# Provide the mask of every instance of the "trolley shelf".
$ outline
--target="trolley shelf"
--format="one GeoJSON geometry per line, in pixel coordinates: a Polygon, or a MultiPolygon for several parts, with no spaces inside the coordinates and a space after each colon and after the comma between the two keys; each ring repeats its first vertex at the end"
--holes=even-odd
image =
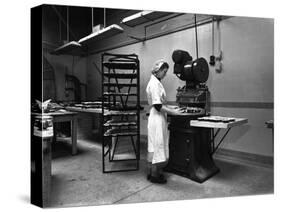
{"type": "Polygon", "coordinates": [[[134,136],[138,134],[137,129],[109,129],[111,130],[107,130],[104,134],[104,136],[108,137],[113,136],[113,137],[118,136],[134,136]]]}
{"type": "Polygon", "coordinates": [[[132,111],[119,111],[115,110],[117,111],[109,110],[111,111],[106,111],[104,112],[104,116],[113,116],[128,115],[134,115],[132,116],[137,115],[137,113],[132,111]]]}
{"type": "Polygon", "coordinates": [[[114,87],[112,86],[121,87],[135,87],[138,85],[135,83],[116,83],[104,82],[103,85],[106,86],[111,86],[114,87]]]}
{"type": "Polygon", "coordinates": [[[118,106],[111,106],[110,108],[111,110],[122,111],[130,111],[137,110],[140,108],[137,106],[122,106],[124,107],[118,106]]]}
{"type": "Polygon", "coordinates": [[[104,75],[105,77],[114,78],[126,79],[130,79],[137,78],[137,74],[133,73],[104,73],[104,75]]]}
{"type": "Polygon", "coordinates": [[[135,62],[103,62],[103,65],[108,68],[115,69],[120,69],[127,70],[136,69],[137,67],[137,63],[135,62]]]}
{"type": "Polygon", "coordinates": [[[102,135],[103,167],[103,173],[113,172],[139,170],[140,150],[140,98],[139,83],[140,79],[139,72],[139,63],[138,56],[134,54],[119,54],[103,53],[101,62],[102,68],[102,131],[103,137],[102,135]],[[114,156],[118,156],[118,150],[122,149],[122,148],[134,155],[134,158],[126,156],[121,159],[114,156]],[[130,161],[130,166],[134,165],[133,168],[128,168],[129,164],[125,164],[121,169],[110,165],[107,163],[113,163],[118,162],[127,163],[130,161]],[[117,100],[120,104],[115,104],[117,100]],[[108,105],[103,104],[108,101],[108,105]],[[108,162],[104,161],[108,158],[108,162]]]}
{"type": "Polygon", "coordinates": [[[134,121],[125,121],[113,120],[109,120],[103,125],[107,127],[116,126],[135,126],[138,124],[134,121]]]}
{"type": "Polygon", "coordinates": [[[137,94],[135,93],[123,93],[119,92],[121,93],[117,92],[104,92],[104,95],[107,96],[137,96],[137,94]]]}

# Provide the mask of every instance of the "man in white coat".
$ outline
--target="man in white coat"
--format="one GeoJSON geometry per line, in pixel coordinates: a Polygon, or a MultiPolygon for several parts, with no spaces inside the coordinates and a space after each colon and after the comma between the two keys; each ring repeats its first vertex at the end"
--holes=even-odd
{"type": "Polygon", "coordinates": [[[151,72],[152,74],[149,82],[146,88],[148,103],[150,107],[150,111],[148,121],[148,155],[147,159],[149,172],[146,178],[153,183],[158,183],[163,184],[167,182],[163,174],[162,170],[168,160],[169,156],[169,135],[167,123],[167,114],[174,115],[183,115],[182,111],[177,107],[168,106],[166,103],[166,93],[161,81],[165,77],[169,67],[168,63],[162,60],[158,60],[154,65],[151,72]]]}

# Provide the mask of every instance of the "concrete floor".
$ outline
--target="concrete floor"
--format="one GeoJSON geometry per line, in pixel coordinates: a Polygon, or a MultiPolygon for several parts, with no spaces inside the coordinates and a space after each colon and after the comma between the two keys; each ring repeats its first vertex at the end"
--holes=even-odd
{"type": "Polygon", "coordinates": [[[242,195],[273,194],[273,167],[267,166],[261,166],[244,161],[238,160],[230,160],[226,158],[216,157],[215,161],[220,170],[218,174],[201,184],[192,181],[188,179],[171,173],[167,173],[167,184],[163,185],[153,184],[146,180],[145,165],[146,165],[145,158],[146,147],[144,142],[141,142],[141,151],[140,170],[131,172],[121,172],[106,174],[102,174],[101,149],[101,145],[92,141],[78,140],[78,154],[74,156],[70,155],[71,147],[67,142],[57,142],[53,148],[52,173],[52,182],[50,207],[66,207],[91,205],[114,204],[160,201],[198,199],[203,198],[226,197],[242,195]]]}

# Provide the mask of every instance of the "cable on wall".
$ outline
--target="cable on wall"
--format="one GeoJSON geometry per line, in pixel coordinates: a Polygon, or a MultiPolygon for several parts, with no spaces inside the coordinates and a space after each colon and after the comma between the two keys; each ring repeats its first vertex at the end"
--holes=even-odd
{"type": "Polygon", "coordinates": [[[214,18],[215,19],[213,15],[212,20],[212,55],[211,53],[209,64],[212,66],[216,65],[215,64],[214,47],[215,49],[214,45],[214,41],[215,43],[214,39],[215,35],[214,37],[214,20],[215,22],[214,18]]]}
{"type": "Polygon", "coordinates": [[[67,5],[67,42],[69,42],[69,8],[67,5]]]}
{"type": "Polygon", "coordinates": [[[196,14],[194,14],[194,22],[195,20],[194,24],[195,28],[195,32],[196,46],[196,56],[198,60],[198,42],[197,29],[197,25],[196,14]]]}
{"type": "Polygon", "coordinates": [[[91,20],[92,32],[93,34],[94,22],[94,8],[91,8],[91,20]]]}
{"type": "Polygon", "coordinates": [[[212,17],[212,55],[214,55],[214,17],[212,17]]]}
{"type": "Polygon", "coordinates": [[[106,8],[104,8],[104,28],[106,28],[106,8]]]}

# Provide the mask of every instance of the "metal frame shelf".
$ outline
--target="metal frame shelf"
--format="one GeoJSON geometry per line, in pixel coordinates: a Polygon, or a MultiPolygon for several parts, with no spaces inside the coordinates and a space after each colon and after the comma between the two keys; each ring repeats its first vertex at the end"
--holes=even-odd
{"type": "Polygon", "coordinates": [[[139,170],[140,148],[140,93],[139,89],[140,85],[139,67],[139,60],[137,54],[119,54],[103,53],[101,57],[102,73],[102,136],[102,167],[103,173],[130,171],[134,171],[139,170]],[[127,146],[123,144],[127,141],[127,146]],[[118,148],[122,149],[124,154],[118,148]],[[129,150],[131,150],[130,155],[129,150]]]}

